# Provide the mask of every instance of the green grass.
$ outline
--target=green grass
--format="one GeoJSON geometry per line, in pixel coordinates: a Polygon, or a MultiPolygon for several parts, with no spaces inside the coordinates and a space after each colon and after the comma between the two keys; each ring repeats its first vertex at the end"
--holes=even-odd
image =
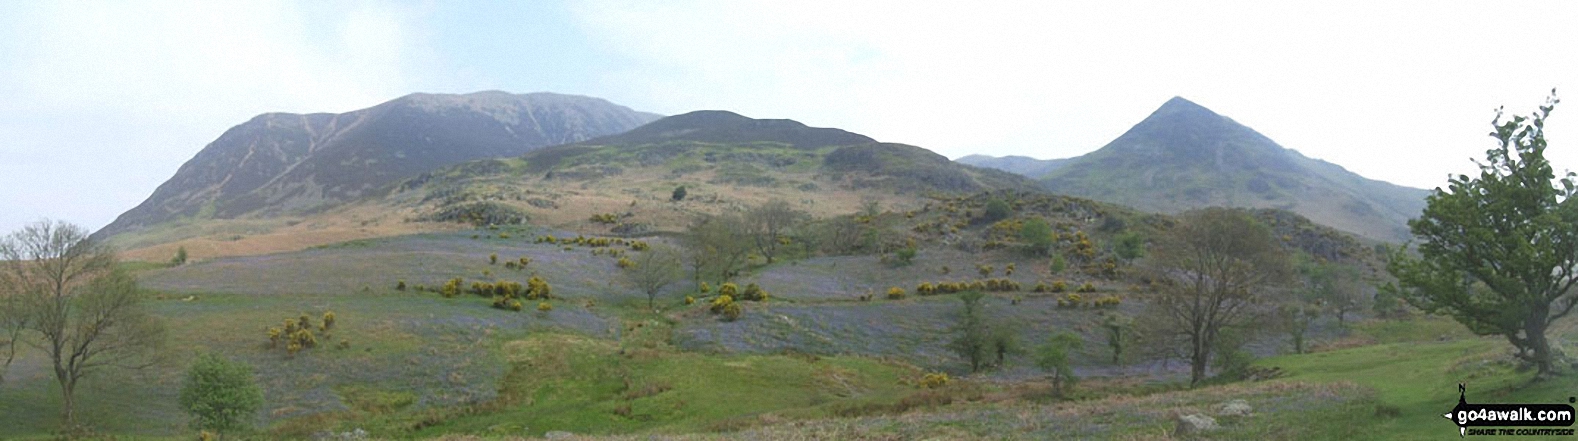
{"type": "Polygon", "coordinates": [[[1359,436],[1369,439],[1440,439],[1456,431],[1456,426],[1440,417],[1457,404],[1457,383],[1466,384],[1468,400],[1473,403],[1563,403],[1578,391],[1578,376],[1569,375],[1532,384],[1534,371],[1520,368],[1507,356],[1510,346],[1500,337],[1473,337],[1449,319],[1431,318],[1414,320],[1366,323],[1358,327],[1359,332],[1383,343],[1374,345],[1317,353],[1274,357],[1257,361],[1258,366],[1282,368],[1287,374],[1283,381],[1351,382],[1375,391],[1375,409],[1369,412],[1351,411],[1327,416],[1347,426],[1363,428],[1359,436]]]}

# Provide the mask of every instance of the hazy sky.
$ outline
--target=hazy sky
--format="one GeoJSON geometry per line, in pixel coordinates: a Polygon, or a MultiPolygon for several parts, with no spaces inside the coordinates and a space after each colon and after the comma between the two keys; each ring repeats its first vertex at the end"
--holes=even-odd
{"type": "Polygon", "coordinates": [[[1496,106],[1527,115],[1553,87],[1569,97],[1547,126],[1557,169],[1578,166],[1578,2],[1264,2],[946,2],[795,1],[774,3],[729,1],[422,3],[396,2],[8,2],[0,15],[0,233],[45,216],[99,228],[139,203],[201,148],[229,128],[263,112],[340,112],[363,108],[412,92],[547,91],[595,96],[640,110],[668,114],[722,108],[758,118],[787,118],[925,147],[953,158],[975,153],[1056,158],[1086,154],[1116,137],[1172,96],[1183,96],[1252,127],[1286,146],[1376,179],[1425,188],[1442,185],[1448,173],[1465,173],[1492,143],[1486,135],[1496,106]]]}

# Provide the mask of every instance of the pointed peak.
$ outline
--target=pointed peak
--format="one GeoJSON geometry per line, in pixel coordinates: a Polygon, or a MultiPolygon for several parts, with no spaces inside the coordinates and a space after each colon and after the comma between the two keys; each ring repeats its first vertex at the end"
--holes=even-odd
{"type": "Polygon", "coordinates": [[[1213,114],[1216,113],[1207,108],[1180,96],[1175,96],[1163,104],[1156,112],[1157,114],[1180,112],[1205,112],[1213,114]]]}

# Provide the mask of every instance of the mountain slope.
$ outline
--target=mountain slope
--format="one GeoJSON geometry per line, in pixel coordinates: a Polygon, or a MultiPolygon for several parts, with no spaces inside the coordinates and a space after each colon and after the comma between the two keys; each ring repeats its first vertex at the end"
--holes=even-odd
{"type": "Polygon", "coordinates": [[[518,95],[491,91],[463,95],[413,94],[365,109],[339,114],[265,114],[230,129],[188,161],[146,200],[95,234],[104,237],[184,218],[232,219],[249,215],[295,214],[325,209],[360,197],[395,180],[456,163],[483,158],[515,156],[539,147],[568,143],[626,131],[658,118],[595,98],[544,93],[518,95]]]}
{"type": "Polygon", "coordinates": [[[1000,157],[973,154],[954,160],[960,163],[980,167],[997,169],[1033,178],[1039,178],[1065,165],[1071,159],[1067,158],[1045,160],[1022,156],[1013,155],[1000,157]]]}
{"type": "Polygon", "coordinates": [[[1377,240],[1400,241],[1408,237],[1406,221],[1422,212],[1426,191],[1364,178],[1331,163],[1309,158],[1281,146],[1262,134],[1185,99],[1173,98],[1130,130],[1097,151],[1072,159],[1040,180],[1048,190],[1161,212],[1175,212],[1212,205],[1285,209],[1305,216],[1317,222],[1377,240]]]}

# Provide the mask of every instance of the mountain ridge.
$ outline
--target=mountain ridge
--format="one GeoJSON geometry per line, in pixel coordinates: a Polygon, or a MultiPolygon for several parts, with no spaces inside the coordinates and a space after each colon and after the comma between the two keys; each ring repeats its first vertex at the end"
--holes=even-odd
{"type": "Polygon", "coordinates": [[[159,186],[149,198],[94,234],[102,237],[182,218],[236,218],[265,211],[275,214],[308,212],[325,209],[366,195],[385,184],[410,175],[469,160],[518,155],[539,147],[579,141],[628,130],[657,119],[659,115],[635,111],[598,98],[548,93],[512,94],[496,90],[461,95],[413,93],[368,108],[342,113],[264,113],[227,130],[181,166],[171,178],[159,186]]]}
{"type": "Polygon", "coordinates": [[[1334,164],[1311,158],[1283,146],[1261,133],[1184,98],[1175,96],[1120,136],[1096,151],[1074,158],[1039,179],[1048,190],[1161,212],[1174,212],[1214,205],[1254,208],[1275,208],[1293,211],[1320,223],[1376,240],[1401,241],[1409,238],[1406,221],[1423,210],[1426,190],[1400,186],[1360,176],[1334,164]]]}

